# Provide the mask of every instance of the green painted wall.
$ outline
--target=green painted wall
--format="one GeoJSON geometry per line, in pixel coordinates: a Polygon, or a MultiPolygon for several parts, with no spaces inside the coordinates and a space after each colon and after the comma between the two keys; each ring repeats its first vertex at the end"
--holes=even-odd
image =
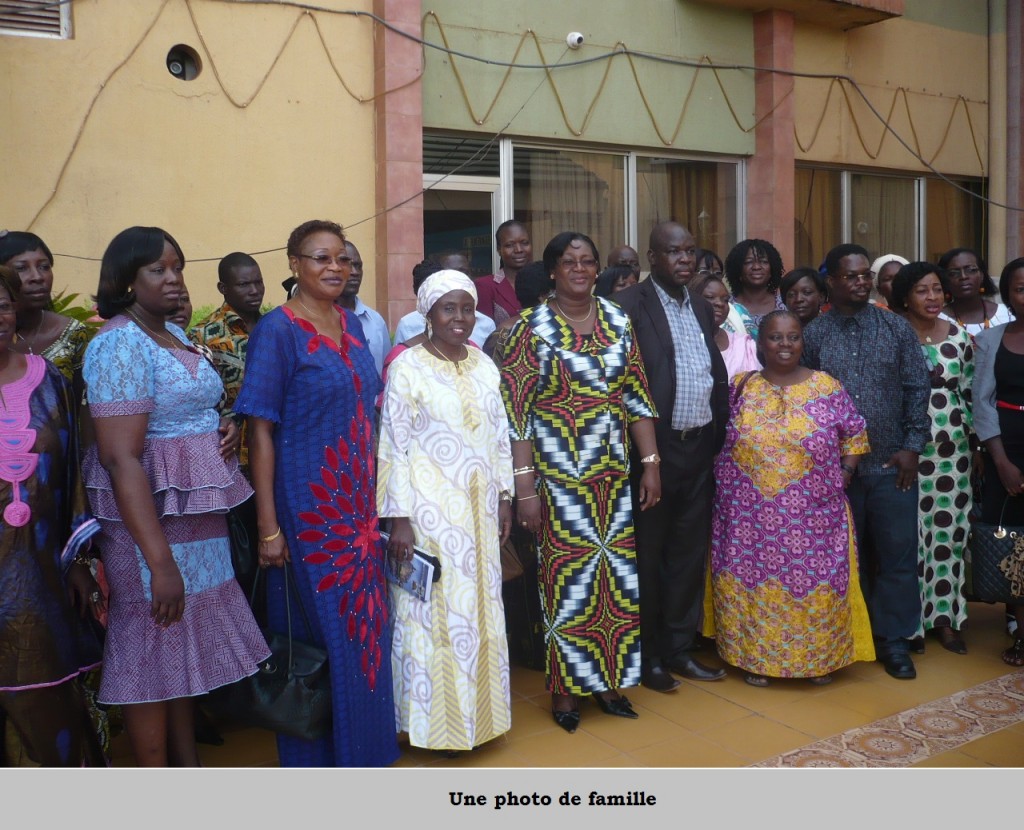
{"type": "MultiPolygon", "coordinates": [[[[492,134],[503,131],[513,136],[577,140],[655,149],[680,149],[742,155],[753,153],[753,119],[754,95],[752,72],[720,69],[721,88],[712,71],[634,58],[636,77],[625,55],[553,71],[548,78],[541,69],[514,69],[505,81],[506,70],[427,49],[424,87],[424,126],[429,129],[464,130],[492,134]],[[453,66],[460,72],[465,97],[453,66]]],[[[663,57],[697,61],[708,55],[716,65],[754,63],[751,15],[686,0],[522,0],[515,4],[493,0],[432,0],[424,3],[424,39],[442,44],[442,32],[452,49],[493,60],[511,62],[526,32],[532,31],[538,40],[528,36],[515,60],[517,64],[568,63],[605,56],[620,42],[634,50],[663,57]],[[586,42],[578,50],[569,50],[564,41],[570,30],[584,33],[586,42]]]]}
{"type": "MultiPolygon", "coordinates": [[[[905,0],[905,19],[929,24],[966,33],[988,35],[988,0],[905,0]]],[[[1003,20],[999,20],[1000,31],[1004,28],[1003,20]]]]}

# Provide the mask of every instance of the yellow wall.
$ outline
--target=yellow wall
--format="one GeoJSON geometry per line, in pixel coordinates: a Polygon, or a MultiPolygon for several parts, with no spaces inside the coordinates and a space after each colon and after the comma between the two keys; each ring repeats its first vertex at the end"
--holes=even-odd
{"type": "MultiPolygon", "coordinates": [[[[4,129],[0,131],[0,227],[38,232],[56,254],[55,289],[94,293],[99,265],[63,255],[99,258],[113,235],[131,224],[159,225],[177,237],[189,261],[185,277],[195,306],[221,301],[216,291],[216,259],[233,250],[255,252],[284,247],[291,228],[310,218],[328,218],[349,226],[374,214],[373,102],[361,103],[346,91],[330,63],[312,17],[296,9],[201,0],[185,0],[77,0],[73,5],[73,38],[65,41],[0,35],[0,94],[4,103],[4,129]],[[179,42],[192,46],[201,56],[204,71],[190,83],[176,79],[166,70],[166,53],[179,42]]],[[[342,78],[356,96],[373,96],[373,25],[368,19],[318,12],[315,16],[342,78]]],[[[289,274],[284,252],[257,254],[267,285],[267,300],[275,305],[285,298],[279,283],[289,274]]],[[[369,268],[360,296],[374,304],[374,222],[366,221],[350,231],[369,268]]],[[[318,6],[372,11],[372,0],[320,0],[318,6]]]]}
{"type": "MultiPolygon", "coordinates": [[[[801,72],[852,76],[882,118],[889,118],[892,128],[938,170],[946,174],[987,176],[988,128],[988,40],[986,35],[957,31],[907,19],[894,19],[846,32],[829,30],[816,26],[798,25],[795,34],[795,68],[801,72]]],[[[882,142],[885,127],[848,83],[845,87],[850,100],[826,79],[796,79],[797,159],[856,166],[863,165],[926,173],[927,169],[889,133],[882,142]]]]}

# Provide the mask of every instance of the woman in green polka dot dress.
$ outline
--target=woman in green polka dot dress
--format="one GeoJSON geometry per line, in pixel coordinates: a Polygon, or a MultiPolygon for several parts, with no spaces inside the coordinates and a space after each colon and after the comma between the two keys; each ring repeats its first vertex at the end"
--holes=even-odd
{"type": "Polygon", "coordinates": [[[921,455],[919,466],[919,580],[922,598],[922,621],[918,636],[932,629],[945,649],[964,655],[967,649],[961,634],[968,613],[964,593],[964,569],[963,556],[968,534],[971,507],[972,427],[970,393],[974,364],[972,341],[966,330],[939,316],[947,296],[941,269],[931,263],[915,262],[902,267],[893,280],[892,309],[903,314],[916,332],[931,373],[930,417],[932,424],[932,438],[921,455]]]}

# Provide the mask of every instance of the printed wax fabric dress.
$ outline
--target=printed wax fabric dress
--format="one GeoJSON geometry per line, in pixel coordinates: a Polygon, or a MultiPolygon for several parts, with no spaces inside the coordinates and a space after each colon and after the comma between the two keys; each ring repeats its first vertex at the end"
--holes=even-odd
{"type": "Polygon", "coordinates": [[[963,559],[969,531],[969,516],[973,503],[971,472],[972,463],[970,394],[974,371],[973,339],[963,328],[951,323],[949,334],[941,343],[926,343],[921,345],[930,373],[929,417],[932,425],[932,436],[920,457],[918,475],[919,499],[919,581],[922,599],[922,627],[918,633],[938,627],[950,627],[959,631],[967,618],[967,605],[964,595],[965,572],[963,559]]]}
{"type": "MultiPolygon", "coordinates": [[[[109,320],[87,347],[83,372],[93,419],[146,414],[148,423],[141,463],[149,481],[156,512],[185,585],[185,609],[181,621],[165,628],[151,620],[150,568],[121,518],[109,475],[99,462],[96,446],[87,451],[82,467],[92,511],[103,529],[97,539],[110,589],[108,622],[99,699],[102,703],[130,704],[196,696],[254,673],[270,652],[232,572],[225,512],[252,495],[234,457],[227,464],[220,456],[219,417],[215,408],[223,388],[214,367],[193,348],[165,350],[124,315],[109,320]]],[[[166,332],[188,346],[183,330],[169,323],[166,332]]]]}
{"type": "MultiPolygon", "coordinates": [[[[333,733],[315,742],[278,735],[281,766],[385,766],[398,759],[391,668],[391,630],[376,502],[373,436],[374,403],[380,388],[380,378],[358,321],[352,313],[337,307],[344,333],[340,344],[318,333],[313,325],[282,306],[263,316],[250,335],[243,386],[234,411],[274,423],[274,494],[277,516],[290,552],[292,572],[314,630],[309,639],[328,650],[333,708],[333,733]]],[[[268,620],[273,631],[287,631],[282,569],[268,569],[268,620]]],[[[304,622],[292,601],[294,635],[306,640],[304,622]]]]}
{"type": "Polygon", "coordinates": [[[796,678],[824,676],[857,660],[875,659],[866,607],[858,584],[854,535],[840,464],[841,457],[869,452],[865,422],[840,384],[825,372],[814,372],[808,380],[786,387],[776,387],[754,372],[736,399],[736,389],[744,374],[732,380],[733,403],[725,443],[715,465],[716,495],[712,531],[712,578],[716,644],[719,654],[726,662],[759,676],[796,678]]]}
{"type": "Polygon", "coordinates": [[[617,305],[603,298],[595,298],[597,309],[593,335],[581,336],[544,304],[524,311],[508,336],[502,373],[502,391],[513,440],[532,441],[543,527],[537,540],[542,611],[544,615],[548,690],[553,693],[579,695],[637,685],[640,679],[639,594],[629,478],[628,427],[634,420],[656,416],[645,373],[629,320],[617,305]]]}
{"type": "MultiPolygon", "coordinates": [[[[71,538],[79,549],[99,527],[89,517],[85,492],[79,474],[75,406],[69,384],[58,369],[37,355],[26,355],[26,372],[20,379],[0,387],[0,603],[0,705],[30,751],[42,740],[51,744],[46,758],[58,757],[69,745],[67,729],[75,732],[84,757],[65,759],[68,764],[106,765],[85,710],[61,705],[62,697],[33,694],[68,682],[99,664],[102,646],[97,635],[78,615],[68,600],[60,555],[71,538]]],[[[74,553],[69,546],[67,559],[74,553]]]]}
{"type": "Polygon", "coordinates": [[[513,488],[508,421],[499,390],[499,371],[480,349],[467,347],[467,357],[456,366],[419,345],[400,356],[391,366],[382,409],[379,450],[378,501],[381,516],[410,518],[417,544],[441,561],[441,578],[425,603],[398,586],[390,587],[395,626],[392,656],[398,729],[408,733],[410,745],[435,749],[469,750],[508,731],[511,724],[508,648],[505,627],[500,559],[499,493],[513,488]]]}
{"type": "Polygon", "coordinates": [[[67,380],[73,380],[75,376],[81,369],[85,351],[92,332],[89,328],[79,321],[70,318],[68,323],[55,341],[42,352],[42,356],[57,367],[67,380]]]}

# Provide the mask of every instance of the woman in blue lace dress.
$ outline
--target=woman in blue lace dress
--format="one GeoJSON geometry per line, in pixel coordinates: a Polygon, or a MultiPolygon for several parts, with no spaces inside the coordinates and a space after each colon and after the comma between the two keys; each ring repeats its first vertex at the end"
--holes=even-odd
{"type": "Polygon", "coordinates": [[[96,298],[100,315],[108,321],[87,347],[83,372],[96,439],[82,463],[91,509],[102,527],[98,540],[110,589],[108,622],[99,699],[103,704],[122,704],[126,729],[137,763],[142,766],[198,766],[194,732],[194,697],[252,674],[270,653],[232,572],[225,513],[252,494],[235,457],[238,429],[215,411],[223,389],[215,369],[191,345],[179,327],[165,324],[165,316],[178,305],[184,258],[177,243],[162,229],[132,227],[115,236],[104,255],[96,298]]]}

